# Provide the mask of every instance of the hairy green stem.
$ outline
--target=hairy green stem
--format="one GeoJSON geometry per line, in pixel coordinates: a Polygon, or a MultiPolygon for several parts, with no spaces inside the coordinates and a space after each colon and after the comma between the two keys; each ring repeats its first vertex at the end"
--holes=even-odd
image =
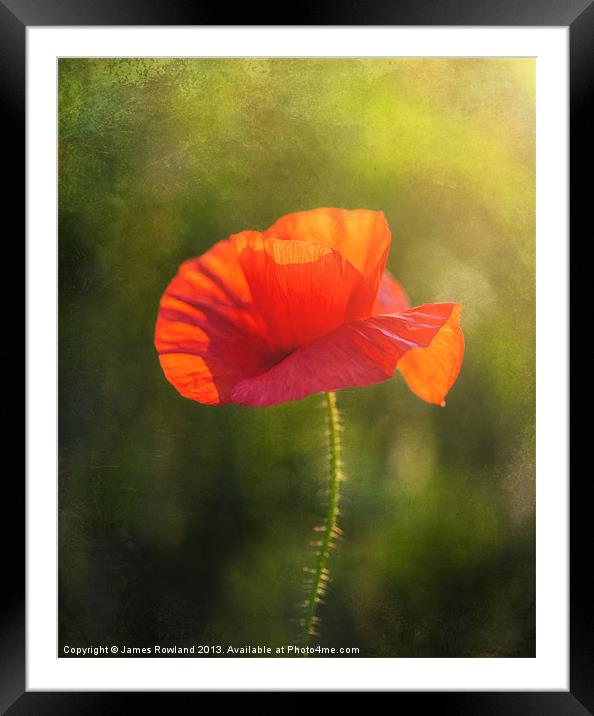
{"type": "Polygon", "coordinates": [[[304,606],[305,610],[301,640],[301,645],[305,647],[309,646],[312,636],[316,636],[315,628],[318,622],[316,615],[317,607],[322,601],[329,578],[329,573],[327,567],[330,551],[334,545],[334,538],[341,534],[337,524],[340,480],[344,479],[341,470],[341,453],[339,413],[336,403],[336,394],[329,391],[325,396],[327,413],[329,447],[330,469],[328,488],[328,503],[325,524],[317,530],[321,533],[321,539],[315,543],[318,549],[315,567],[308,571],[312,576],[304,606]]]}

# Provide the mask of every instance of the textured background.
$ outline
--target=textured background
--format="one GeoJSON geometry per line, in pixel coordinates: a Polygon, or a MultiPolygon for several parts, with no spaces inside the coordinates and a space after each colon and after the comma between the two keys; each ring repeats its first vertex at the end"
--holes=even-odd
{"type": "Polygon", "coordinates": [[[325,508],[320,490],[326,478],[323,404],[319,396],[273,408],[207,407],[182,399],[164,379],[152,343],[158,300],[180,263],[236,231],[265,228],[284,213],[322,206],[383,209],[394,234],[389,266],[405,286],[413,302],[461,301],[467,357],[444,410],[424,403],[410,393],[398,373],[390,382],[337,394],[345,422],[344,445],[348,481],[343,485],[343,538],[332,558],[333,583],[322,615],[322,645],[360,647],[362,656],[534,656],[534,510],[535,64],[530,59],[352,59],[342,60],[64,59],[59,66],[60,545],[59,628],[61,645],[285,644],[296,637],[304,567],[313,561],[306,545],[325,508]]]}

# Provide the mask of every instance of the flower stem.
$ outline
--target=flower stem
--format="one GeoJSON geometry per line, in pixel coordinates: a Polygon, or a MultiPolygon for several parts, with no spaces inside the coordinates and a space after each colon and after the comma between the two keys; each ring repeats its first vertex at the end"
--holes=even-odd
{"type": "Polygon", "coordinates": [[[308,647],[312,637],[317,635],[315,628],[319,620],[316,616],[317,607],[322,601],[329,578],[329,572],[326,566],[329,558],[330,551],[334,546],[334,540],[341,532],[337,525],[338,509],[340,495],[339,490],[340,481],[344,479],[341,470],[340,418],[336,403],[336,396],[334,392],[329,392],[325,394],[328,428],[330,471],[328,486],[328,503],[325,524],[317,530],[321,533],[321,540],[315,543],[319,548],[317,555],[315,568],[308,570],[312,575],[311,583],[308,587],[308,593],[304,604],[305,610],[301,640],[301,646],[308,647]]]}

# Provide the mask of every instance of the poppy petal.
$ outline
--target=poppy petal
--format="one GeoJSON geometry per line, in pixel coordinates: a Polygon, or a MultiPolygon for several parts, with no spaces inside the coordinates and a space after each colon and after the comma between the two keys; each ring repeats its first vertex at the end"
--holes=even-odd
{"type": "Polygon", "coordinates": [[[334,330],[362,309],[369,313],[371,306],[369,301],[362,307],[359,301],[362,276],[338,251],[326,245],[297,241],[266,238],[255,232],[244,232],[230,238],[249,286],[254,306],[265,323],[272,344],[286,354],[317,339],[334,330]]]}
{"type": "Polygon", "coordinates": [[[383,212],[360,209],[356,210],[349,210],[334,208],[320,208],[313,210],[288,214],[282,217],[264,233],[264,237],[285,240],[301,241],[326,245],[336,250],[360,272],[364,279],[358,291],[356,310],[352,311],[349,319],[354,320],[371,314],[371,307],[378,290],[390,247],[391,235],[389,227],[383,212]]]}
{"type": "Polygon", "coordinates": [[[411,390],[419,397],[428,402],[440,405],[445,405],[445,396],[457,378],[460,371],[464,353],[464,337],[459,324],[460,306],[456,305],[449,319],[436,335],[428,347],[415,349],[406,353],[398,363],[397,368],[402,374],[411,390]]]}
{"type": "Polygon", "coordinates": [[[391,377],[397,364],[409,351],[428,348],[442,328],[447,324],[458,304],[429,304],[395,314],[373,316],[341,325],[333,332],[296,351],[262,375],[240,381],[231,392],[232,401],[243,405],[264,406],[300,399],[313,393],[367,385],[382,381],[391,377]]]}
{"type": "Polygon", "coordinates": [[[229,402],[231,389],[239,380],[265,371],[283,356],[271,350],[266,334],[266,328],[253,305],[250,291],[233,245],[227,240],[218,243],[200,257],[183,263],[161,299],[155,331],[155,343],[165,375],[181,394],[202,403],[213,404],[229,402]]]}
{"type": "Polygon", "coordinates": [[[386,270],[383,274],[373,308],[372,315],[387,313],[396,313],[407,309],[411,306],[407,295],[400,283],[386,270]]]}

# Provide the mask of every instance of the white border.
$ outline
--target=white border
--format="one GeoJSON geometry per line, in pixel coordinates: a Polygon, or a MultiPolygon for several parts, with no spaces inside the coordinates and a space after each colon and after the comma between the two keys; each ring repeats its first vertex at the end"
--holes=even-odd
{"type": "Polygon", "coordinates": [[[135,690],[264,689],[549,690],[568,690],[568,340],[568,28],[324,28],[153,28],[28,28],[27,33],[27,149],[28,338],[27,615],[27,690],[135,690]],[[537,57],[537,610],[537,658],[431,659],[207,659],[57,659],[57,611],[56,576],[57,556],[56,345],[57,287],[56,76],[57,56],[530,56],[537,57]]]}

